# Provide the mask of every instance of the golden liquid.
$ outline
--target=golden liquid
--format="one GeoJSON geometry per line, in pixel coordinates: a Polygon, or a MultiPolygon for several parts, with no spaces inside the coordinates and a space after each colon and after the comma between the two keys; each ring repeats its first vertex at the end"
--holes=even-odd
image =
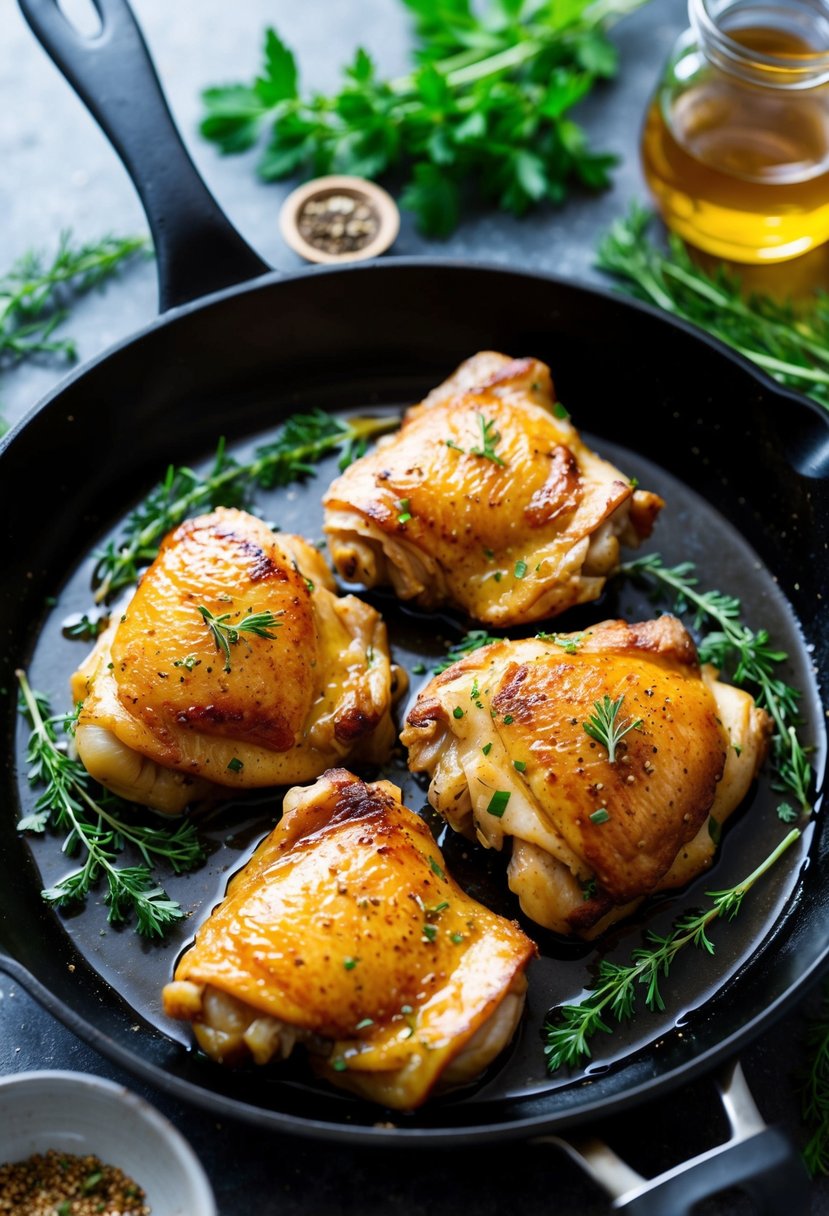
{"type": "MultiPolygon", "coordinates": [[[[829,85],[802,90],[764,88],[734,80],[712,66],[707,74],[671,100],[667,123],[660,97],[654,101],[646,117],[642,148],[644,174],[667,224],[692,244],[721,258],[757,263],[789,259],[829,240],[829,85]]],[[[751,50],[780,55],[813,56],[814,50],[799,38],[773,29],[742,29],[729,35],[751,50]]]]}

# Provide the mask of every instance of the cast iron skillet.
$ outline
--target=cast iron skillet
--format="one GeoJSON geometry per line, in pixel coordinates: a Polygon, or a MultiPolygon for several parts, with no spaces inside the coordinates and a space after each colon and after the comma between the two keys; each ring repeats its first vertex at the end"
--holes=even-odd
{"type": "MultiPolygon", "coordinates": [[[[295,410],[388,408],[416,400],[469,354],[486,347],[536,355],[552,364],[560,397],[602,449],[670,502],[654,542],[670,561],[696,560],[703,582],[742,596],[751,623],[767,626],[792,656],[788,676],[803,689],[807,736],[813,744],[819,807],[826,739],[818,689],[829,673],[829,418],[809,401],[781,391],[716,343],[647,309],[544,276],[445,262],[398,260],[278,279],[245,244],[218,210],[178,140],[141,37],[124,0],[95,0],[104,26],[97,38],[80,38],[51,0],[19,0],[36,34],[97,117],[127,165],[147,210],[157,252],[162,315],[156,322],[69,378],[0,443],[0,511],[9,529],[0,601],[2,717],[3,793],[0,963],[54,1013],[108,1056],[178,1097],[279,1130],[338,1140],[425,1145],[525,1136],[574,1126],[678,1086],[736,1051],[799,997],[820,971],[829,948],[829,850],[814,818],[800,840],[746,900],[738,920],[718,928],[716,958],[688,957],[673,968],[666,1014],[646,1015],[599,1046],[593,1070],[545,1078],[539,1029],[550,1006],[579,996],[599,953],[543,934],[524,1031],[506,1059],[479,1085],[380,1127],[375,1109],[315,1085],[298,1064],[280,1077],[220,1071],[186,1049],[187,1034],[163,1022],[158,995],[187,932],[166,947],[147,946],[130,932],[106,931],[104,911],[91,906],[77,917],[57,916],[43,905],[38,891],[62,872],[55,839],[33,843],[17,834],[14,821],[32,802],[26,784],[25,737],[15,712],[14,668],[23,664],[57,707],[66,705],[66,678],[81,655],[59,632],[62,615],[89,602],[90,554],[172,463],[207,461],[221,434],[243,448],[295,410]]],[[[605,946],[622,960],[640,943],[643,927],[665,929],[677,913],[748,873],[784,834],[765,778],[727,833],[714,876],[650,907],[605,946]]],[[[205,827],[216,848],[204,870],[167,886],[200,920],[253,843],[273,821],[274,801],[234,808],[205,827]]],[[[380,596],[399,658],[405,662],[443,652],[439,639],[456,637],[462,621],[421,617],[380,596]]],[[[447,861],[465,882],[508,914],[515,914],[494,860],[445,840],[447,861]]],[[[317,535],[325,468],[304,489],[259,504],[282,526],[317,535]]],[[[587,613],[562,620],[563,629],[612,615],[653,614],[642,594],[624,585],[587,613]]],[[[405,785],[409,804],[423,806],[423,792],[399,764],[386,770],[405,785]]],[[[753,1171],[768,1166],[769,1144],[753,1149],[753,1171]]]]}

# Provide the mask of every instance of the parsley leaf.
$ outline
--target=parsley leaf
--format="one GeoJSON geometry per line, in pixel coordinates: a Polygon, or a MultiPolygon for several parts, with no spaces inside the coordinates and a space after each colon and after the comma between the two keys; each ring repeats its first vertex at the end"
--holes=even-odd
{"type": "Polygon", "coordinates": [[[466,199],[484,198],[518,215],[544,201],[561,204],[573,182],[603,189],[615,158],[590,150],[584,130],[569,116],[572,108],[590,92],[595,82],[616,74],[618,54],[608,38],[609,26],[645,0],[567,0],[488,0],[475,10],[466,0],[402,0],[414,17],[413,71],[398,80],[382,80],[368,54],[360,48],[344,71],[339,90],[328,96],[301,90],[297,60],[272,28],[265,31],[262,72],[251,82],[204,89],[201,133],[226,155],[261,146],[257,171],[263,180],[277,180],[296,174],[349,173],[374,178],[393,170],[403,175],[402,205],[415,213],[422,232],[445,238],[457,225],[466,199]]]}

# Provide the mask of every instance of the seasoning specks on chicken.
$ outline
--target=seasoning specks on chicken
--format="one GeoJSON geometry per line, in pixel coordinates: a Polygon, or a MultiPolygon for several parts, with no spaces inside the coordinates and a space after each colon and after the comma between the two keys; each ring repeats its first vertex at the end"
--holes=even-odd
{"type": "Polygon", "coordinates": [[[586,446],[562,409],[557,411],[549,367],[537,360],[484,352],[466,360],[448,380],[407,413],[401,429],[347,469],[325,493],[325,528],[334,565],[345,580],[369,586],[392,584],[397,595],[427,608],[453,604],[479,621],[504,626],[539,620],[597,598],[618,561],[620,544],[635,545],[649,534],[663,501],[655,494],[635,489],[625,475],[586,446]]]}
{"type": "Polygon", "coordinates": [[[218,785],[238,789],[313,780],[329,765],[351,755],[382,763],[394,742],[391,717],[392,675],[385,625],[376,611],[353,596],[335,597],[330,572],[318,552],[298,536],[275,534],[264,522],[240,510],[218,509],[212,514],[185,521],[168,536],[126,607],[119,611],[73,678],[73,699],[83,702],[76,731],[77,752],[90,774],[115,793],[170,814],[218,785]]]}
{"type": "Polygon", "coordinates": [[[641,624],[607,621],[582,632],[491,644],[449,667],[422,689],[400,738],[409,749],[410,768],[430,774],[429,800],[454,828],[476,836],[486,847],[502,848],[507,837],[513,840],[508,881],[529,918],[557,932],[595,935],[651,892],[684,884],[709,865],[716,848],[708,820],[721,824],[742,800],[765,755],[771,721],[747,693],[719,681],[713,668],[700,668],[692,639],[677,618],[665,616],[641,624]]]}
{"type": "Polygon", "coordinates": [[[344,770],[330,770],[312,788],[288,791],[282,820],[229,885],[225,899],[197,932],[194,945],[185,953],[163,995],[167,1015],[192,1021],[199,1046],[219,1063],[235,1063],[251,1057],[260,1064],[287,1056],[298,1040],[306,1045],[318,1071],[334,1084],[394,1109],[411,1109],[423,1103],[434,1088],[470,1081],[486,1068],[510,1040],[522,1012],[526,985],[524,971],[536,948],[517,926],[477,903],[452,880],[425,822],[402,804],[399,789],[385,780],[367,785],[344,770]]]}

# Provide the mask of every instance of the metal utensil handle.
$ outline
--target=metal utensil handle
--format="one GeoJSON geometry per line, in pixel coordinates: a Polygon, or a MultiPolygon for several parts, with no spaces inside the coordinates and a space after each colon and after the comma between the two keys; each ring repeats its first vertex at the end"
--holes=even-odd
{"type": "Polygon", "coordinates": [[[749,1195],[759,1216],[808,1216],[810,1209],[810,1183],[803,1163],[791,1141],[779,1128],[766,1126],[754,1102],[739,1062],[730,1065],[717,1084],[732,1134],[726,1142],[654,1178],[647,1180],[630,1168],[606,1143],[595,1138],[580,1140],[559,1137],[541,1137],[542,1142],[556,1143],[613,1198],[612,1210],[631,1216],[690,1216],[695,1204],[726,1189],[737,1188],[749,1195]]]}
{"type": "Polygon", "coordinates": [[[96,36],[84,36],[63,15],[56,0],[18,0],[23,15],[48,54],[80,96],[120,156],[141,198],[155,244],[159,285],[159,307],[162,312],[218,290],[257,277],[270,269],[233,228],[202,181],[175,127],[144,39],[126,0],[92,0],[102,25],[96,36]]]}

